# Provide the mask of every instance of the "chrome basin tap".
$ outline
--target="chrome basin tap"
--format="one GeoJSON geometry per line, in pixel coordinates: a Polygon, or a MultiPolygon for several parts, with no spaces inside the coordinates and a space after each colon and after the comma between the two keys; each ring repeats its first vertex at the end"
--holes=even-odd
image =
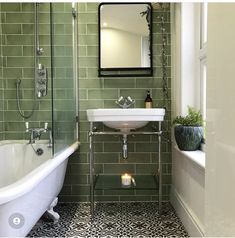
{"type": "Polygon", "coordinates": [[[122,95],[118,100],[115,101],[116,104],[120,106],[118,107],[124,108],[122,109],[126,109],[132,106],[133,104],[134,106],[135,101],[136,100],[134,100],[129,96],[124,98],[122,95]]]}
{"type": "Polygon", "coordinates": [[[34,144],[36,140],[40,140],[42,134],[44,133],[48,133],[49,135],[49,140],[48,147],[52,147],[52,132],[50,128],[48,128],[48,124],[47,121],[44,125],[44,128],[29,128],[29,122],[26,122],[25,124],[26,128],[26,132],[30,133],[29,145],[30,144],[34,144]]]}

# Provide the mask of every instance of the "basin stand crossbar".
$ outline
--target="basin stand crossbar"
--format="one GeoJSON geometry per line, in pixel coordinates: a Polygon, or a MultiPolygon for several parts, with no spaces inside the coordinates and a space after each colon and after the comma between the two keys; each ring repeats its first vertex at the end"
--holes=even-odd
{"type": "MultiPolygon", "coordinates": [[[[95,136],[110,135],[123,135],[124,133],[120,131],[121,132],[113,131],[115,132],[109,131],[97,131],[95,126],[94,128],[93,123],[94,122],[90,122],[90,129],[88,133],[89,137],[89,157],[90,187],[90,207],[91,217],[93,220],[94,214],[94,207],[95,199],[94,201],[95,180],[94,157],[93,142],[93,137],[95,136]]],[[[162,132],[161,127],[161,123],[159,120],[158,125],[158,131],[147,132],[143,131],[131,131],[127,134],[130,135],[154,135],[158,136],[158,167],[157,171],[159,187],[159,199],[158,203],[159,207],[159,214],[161,214],[162,210],[162,171],[161,150],[161,140],[162,132]]]]}

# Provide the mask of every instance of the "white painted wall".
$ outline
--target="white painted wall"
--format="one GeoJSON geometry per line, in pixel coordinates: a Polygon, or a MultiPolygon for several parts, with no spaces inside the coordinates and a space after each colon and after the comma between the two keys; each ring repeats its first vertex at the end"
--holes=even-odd
{"type": "Polygon", "coordinates": [[[101,42],[102,46],[101,55],[101,68],[124,67],[141,67],[141,35],[139,35],[125,31],[120,30],[111,28],[103,28],[101,31],[101,42]]]}
{"type": "MultiPolygon", "coordinates": [[[[204,234],[205,223],[204,218],[204,203],[205,181],[205,168],[201,166],[196,163],[188,156],[184,154],[176,148],[173,148],[172,174],[173,182],[171,192],[171,201],[178,215],[182,221],[190,236],[195,237],[203,236],[204,234]]],[[[202,151],[198,153],[203,153],[202,151]]]]}
{"type": "Polygon", "coordinates": [[[206,140],[207,145],[206,150],[207,155],[206,168],[206,236],[235,236],[235,170],[235,79],[235,30],[234,26],[235,20],[235,3],[209,3],[208,6],[208,62],[207,99],[207,136],[206,140]]]}
{"type": "MultiPolygon", "coordinates": [[[[171,4],[172,40],[172,113],[173,118],[177,115],[186,114],[188,105],[196,107],[200,105],[198,98],[199,91],[196,89],[200,87],[198,77],[199,72],[196,70],[195,61],[199,51],[199,46],[195,47],[195,41],[198,36],[194,31],[194,27],[191,25],[195,23],[195,13],[198,9],[195,3],[186,3],[182,4],[171,4]]],[[[205,169],[195,163],[191,159],[175,148],[175,143],[173,143],[172,152],[172,179],[171,202],[184,225],[190,236],[196,237],[204,235],[204,196],[205,186],[204,182],[205,176],[205,169]]],[[[172,141],[174,141],[174,134],[172,131],[172,141]]]]}

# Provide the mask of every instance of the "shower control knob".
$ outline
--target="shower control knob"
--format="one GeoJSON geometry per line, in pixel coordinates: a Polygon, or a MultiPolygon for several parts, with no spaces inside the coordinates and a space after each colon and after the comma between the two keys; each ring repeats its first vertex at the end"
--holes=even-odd
{"type": "Polygon", "coordinates": [[[29,128],[29,122],[25,122],[25,126],[28,131],[29,128]]]}

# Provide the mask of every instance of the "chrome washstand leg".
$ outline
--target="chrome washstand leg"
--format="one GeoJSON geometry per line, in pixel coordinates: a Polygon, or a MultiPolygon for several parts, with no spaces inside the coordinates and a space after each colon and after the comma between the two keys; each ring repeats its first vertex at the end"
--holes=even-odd
{"type": "Polygon", "coordinates": [[[94,211],[94,162],[93,145],[93,122],[90,122],[89,140],[89,162],[90,182],[90,208],[91,218],[93,221],[94,211]]]}
{"type": "Polygon", "coordinates": [[[161,128],[161,122],[159,122],[159,127],[158,144],[158,168],[159,184],[159,212],[160,216],[162,212],[162,169],[161,152],[161,131],[162,133],[161,128]]]}

